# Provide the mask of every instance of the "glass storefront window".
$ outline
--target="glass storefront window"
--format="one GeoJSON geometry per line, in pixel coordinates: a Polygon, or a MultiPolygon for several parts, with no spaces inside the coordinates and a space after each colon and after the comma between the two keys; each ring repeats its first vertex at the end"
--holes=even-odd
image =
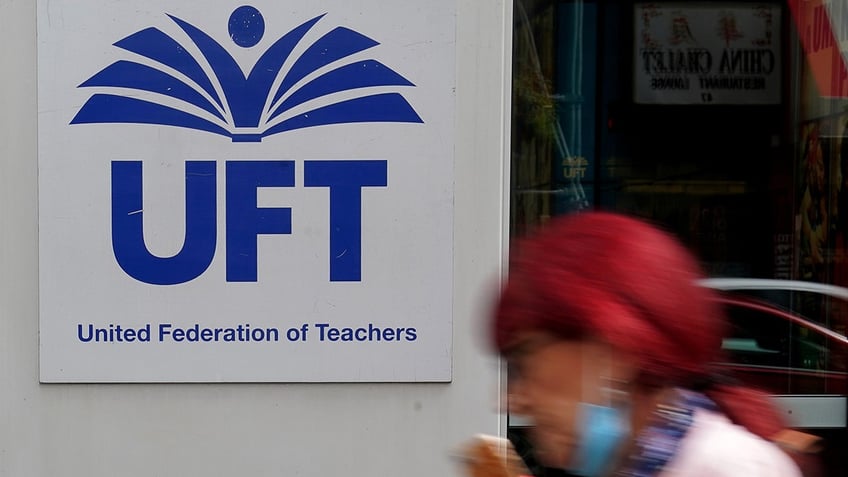
{"type": "MultiPolygon", "coordinates": [[[[848,2],[831,0],[652,2],[599,0],[514,0],[510,235],[518,238],[555,215],[596,208],[624,212],[649,219],[676,234],[695,252],[709,276],[798,280],[848,287],[848,2]]],[[[845,394],[848,349],[785,321],[731,309],[734,328],[724,341],[736,365],[756,365],[772,371],[767,385],[773,392],[845,394]]],[[[848,333],[848,303],[816,294],[789,291],[766,297],[776,309],[800,315],[841,335],[848,333]]],[[[845,429],[828,437],[846,445],[845,429]]],[[[763,376],[751,374],[743,379],[755,381],[763,376]]],[[[843,455],[837,466],[848,467],[843,455]]]]}

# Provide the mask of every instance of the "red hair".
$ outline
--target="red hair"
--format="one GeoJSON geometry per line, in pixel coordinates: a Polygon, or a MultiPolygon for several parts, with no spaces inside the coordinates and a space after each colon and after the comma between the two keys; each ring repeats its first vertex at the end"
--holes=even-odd
{"type": "MultiPolygon", "coordinates": [[[[636,384],[647,386],[692,386],[710,375],[711,365],[721,357],[721,345],[726,319],[713,291],[696,283],[703,275],[694,256],[673,236],[642,220],[606,212],[587,212],[556,217],[535,234],[517,243],[507,282],[501,293],[494,317],[494,340],[500,352],[507,352],[518,334],[524,331],[545,331],[564,339],[600,339],[632,358],[640,371],[636,384]]],[[[769,438],[783,428],[780,416],[763,393],[745,387],[717,383],[706,391],[730,419],[762,437],[769,438]]]]}

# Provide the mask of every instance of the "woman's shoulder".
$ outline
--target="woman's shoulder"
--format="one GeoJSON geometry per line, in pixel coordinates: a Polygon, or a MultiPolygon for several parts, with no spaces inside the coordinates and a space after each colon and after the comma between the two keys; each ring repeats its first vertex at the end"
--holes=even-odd
{"type": "Polygon", "coordinates": [[[801,472],[790,457],[774,444],[757,436],[740,426],[734,424],[721,414],[701,409],[694,413],[692,425],[680,443],[678,450],[661,475],[663,477],[729,477],[733,476],[760,477],[801,477],[801,472]]]}

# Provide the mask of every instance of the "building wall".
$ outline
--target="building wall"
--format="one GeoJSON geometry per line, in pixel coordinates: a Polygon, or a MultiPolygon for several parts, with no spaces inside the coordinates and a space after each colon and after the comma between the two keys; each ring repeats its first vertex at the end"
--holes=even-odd
{"type": "Polygon", "coordinates": [[[497,281],[504,254],[506,183],[504,159],[510,68],[511,2],[457,0],[457,121],[454,262],[454,319],[453,382],[446,384],[275,384],[43,385],[38,382],[38,339],[36,1],[0,0],[0,101],[0,323],[0,476],[184,476],[188,475],[231,476],[405,475],[410,477],[461,475],[461,470],[450,457],[451,451],[474,432],[503,433],[506,426],[498,414],[499,374],[496,360],[487,351],[479,319],[485,315],[488,295],[497,281]]]}

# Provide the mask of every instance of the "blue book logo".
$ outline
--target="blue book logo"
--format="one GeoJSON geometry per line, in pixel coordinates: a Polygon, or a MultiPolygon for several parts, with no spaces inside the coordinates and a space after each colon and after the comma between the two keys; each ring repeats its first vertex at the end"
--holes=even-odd
{"type": "MultiPolygon", "coordinates": [[[[168,15],[193,42],[213,72],[215,78],[210,78],[197,59],[175,39],[156,28],[147,28],[116,42],[115,46],[149,59],[178,72],[190,81],[179,78],[162,69],[127,60],[116,61],[82,83],[79,87],[119,88],[156,93],[182,101],[186,107],[177,108],[145,99],[102,92],[92,95],[70,123],[128,123],[167,125],[205,131],[228,137],[234,142],[259,142],[265,137],[286,131],[323,125],[369,122],[424,123],[420,117],[399,92],[368,93],[315,108],[286,118],[285,113],[308,102],[331,94],[373,87],[407,87],[415,85],[378,61],[371,59],[348,62],[301,83],[311,73],[378,45],[376,41],[345,27],[335,28],[304,49],[285,72],[282,67],[300,41],[324,15],[308,20],[276,40],[262,55],[246,76],[231,54],[220,44],[198,28],[176,17],[168,15]],[[272,91],[273,84],[282,74],[282,80],[276,90],[272,91]],[[211,115],[193,113],[194,108],[200,108],[211,115]]],[[[228,28],[230,37],[238,47],[251,48],[258,44],[264,35],[265,25],[263,15],[253,6],[240,6],[230,15],[228,28]]]]}

